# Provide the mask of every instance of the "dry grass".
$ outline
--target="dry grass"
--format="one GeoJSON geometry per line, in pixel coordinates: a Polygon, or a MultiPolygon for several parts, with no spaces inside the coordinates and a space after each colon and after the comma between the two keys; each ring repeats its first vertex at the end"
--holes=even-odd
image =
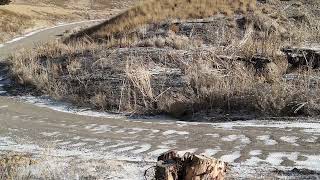
{"type": "Polygon", "coordinates": [[[120,10],[116,8],[124,8],[132,4],[130,3],[134,1],[120,1],[117,3],[123,3],[128,5],[120,6],[115,5],[113,1],[92,1],[88,0],[78,1],[61,1],[43,0],[39,1],[27,0],[23,0],[17,1],[8,5],[0,7],[0,43],[1,43],[15,36],[25,33],[34,29],[46,27],[55,25],[57,23],[78,21],[86,19],[98,19],[105,18],[120,10]]]}
{"type": "Polygon", "coordinates": [[[81,32],[71,37],[71,39],[76,38],[80,38],[89,36],[93,39],[98,40],[105,40],[113,37],[113,36],[117,37],[117,33],[125,33],[144,24],[152,23],[156,23],[164,20],[173,19],[183,19],[202,18],[209,17],[215,15],[219,13],[231,15],[235,12],[245,12],[249,10],[252,10],[255,4],[255,0],[239,0],[235,1],[207,0],[165,0],[161,1],[155,0],[145,0],[136,6],[105,22],[101,24],[81,32]]]}
{"type": "MultiPolygon", "coordinates": [[[[146,55],[135,54],[133,51],[125,55],[118,50],[106,50],[105,46],[94,44],[81,44],[67,45],[55,43],[39,47],[36,52],[30,51],[15,55],[12,60],[12,72],[21,84],[33,84],[39,89],[55,98],[68,100],[80,105],[93,106],[99,109],[117,112],[144,113],[166,113],[177,116],[187,113],[203,111],[210,112],[243,112],[264,115],[319,115],[320,99],[316,98],[320,88],[317,80],[313,78],[318,76],[317,72],[307,71],[298,72],[298,78],[291,80],[284,79],[281,72],[274,71],[282,66],[272,63],[258,70],[251,64],[233,59],[221,59],[218,55],[229,53],[230,49],[224,50],[211,50],[200,48],[193,50],[173,50],[166,52],[146,48],[146,55]],[[171,81],[181,84],[177,86],[165,84],[171,81]],[[181,57],[181,51],[191,55],[185,58],[181,57]],[[171,75],[174,68],[182,74],[171,75]],[[159,60],[155,60],[149,56],[159,56],[159,60]],[[161,70],[165,73],[160,73],[159,68],[168,70],[161,70]]],[[[251,44],[250,48],[257,49],[261,46],[249,41],[242,45],[245,46],[251,44]]],[[[243,47],[233,47],[232,51],[237,52],[243,51],[243,47]]],[[[267,45],[271,47],[272,43],[267,45]]]]}
{"type": "MultiPolygon", "coordinates": [[[[240,8],[240,3],[225,7],[226,0],[214,7],[215,1],[191,1],[184,3],[173,4],[181,1],[146,1],[145,6],[139,5],[107,22],[86,31],[92,38],[102,38],[109,37],[108,43],[102,44],[86,41],[71,42],[67,45],[59,42],[46,44],[34,50],[24,51],[20,54],[16,54],[11,58],[12,68],[12,75],[21,84],[30,84],[55,98],[69,100],[79,105],[92,106],[98,109],[119,112],[142,113],[166,113],[178,116],[196,112],[238,113],[243,112],[268,116],[297,115],[320,115],[320,100],[317,96],[320,92],[318,77],[320,73],[309,68],[296,70],[295,78],[283,78],[288,68],[287,59],[279,52],[280,48],[293,42],[302,43],[313,37],[317,37],[317,22],[310,26],[300,24],[299,29],[309,32],[309,36],[296,37],[299,31],[294,31],[292,36],[284,36],[288,30],[282,24],[291,25],[291,21],[279,21],[274,19],[272,14],[268,14],[258,11],[252,16],[246,16],[244,24],[232,27],[222,18],[207,24],[203,24],[191,23],[191,33],[195,29],[199,30],[198,36],[181,30],[190,27],[189,23],[174,24],[157,22],[171,17],[184,19],[211,16],[219,12],[233,11],[240,8]],[[256,55],[266,58],[270,63],[251,62],[256,55]],[[161,11],[153,7],[162,7],[161,11]],[[196,2],[203,3],[192,6],[196,2]],[[149,26],[144,23],[152,22],[149,26]],[[136,36],[131,36],[131,31],[136,36]],[[115,37],[121,33],[121,37],[115,37]]],[[[246,7],[251,3],[245,0],[242,5],[246,7]]]]}
{"type": "Polygon", "coordinates": [[[56,22],[64,20],[65,21],[71,21],[77,19],[81,19],[81,15],[76,15],[76,12],[71,10],[66,10],[61,8],[45,7],[39,7],[27,5],[17,5],[14,4],[0,7],[0,42],[3,42],[15,36],[20,35],[35,28],[41,28],[52,25],[56,22]]]}
{"type": "Polygon", "coordinates": [[[7,153],[9,154],[1,155],[0,156],[0,179],[3,180],[24,179],[26,180],[31,179],[30,175],[26,175],[23,177],[18,177],[19,171],[22,169],[20,168],[25,168],[31,165],[36,163],[36,161],[32,160],[30,155],[15,154],[7,153]]]}
{"type": "Polygon", "coordinates": [[[33,26],[33,22],[30,16],[24,15],[19,14],[8,10],[2,9],[0,9],[0,42],[1,42],[16,34],[24,32],[23,31],[23,29],[26,29],[33,26]]]}
{"type": "Polygon", "coordinates": [[[131,6],[136,0],[116,0],[118,1],[112,0],[15,0],[14,2],[15,4],[32,5],[37,5],[49,7],[62,7],[68,9],[79,10],[88,9],[97,10],[116,9],[120,9],[131,6]]]}

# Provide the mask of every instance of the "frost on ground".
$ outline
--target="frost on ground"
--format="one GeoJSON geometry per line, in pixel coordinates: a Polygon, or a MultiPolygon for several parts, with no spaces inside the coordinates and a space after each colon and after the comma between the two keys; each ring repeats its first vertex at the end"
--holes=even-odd
{"type": "Polygon", "coordinates": [[[273,140],[270,135],[261,135],[263,136],[259,136],[258,135],[257,140],[263,141],[265,145],[274,145],[278,144],[277,141],[273,140]]]}
{"type": "MultiPolygon", "coordinates": [[[[130,158],[120,157],[110,153],[106,154],[99,154],[101,153],[87,150],[75,150],[42,148],[36,145],[26,144],[18,144],[7,137],[2,137],[0,140],[0,155],[6,154],[6,156],[26,154],[31,157],[34,163],[30,164],[19,165],[17,171],[10,171],[10,176],[14,179],[23,179],[27,178],[38,179],[80,179],[122,179],[139,180],[143,178],[144,171],[151,166],[149,163],[141,160],[135,161],[130,158]]],[[[10,169],[13,165],[11,164],[0,164],[0,170],[2,165],[4,169],[10,169]]]]}
{"type": "Polygon", "coordinates": [[[38,157],[33,158],[34,163],[30,165],[19,166],[17,171],[13,172],[12,170],[10,176],[14,179],[23,179],[27,178],[36,179],[101,179],[128,179],[132,180],[136,179],[138,180],[142,179],[146,164],[139,163],[141,164],[112,160],[88,160],[78,159],[74,157],[62,157],[48,156],[44,154],[38,157]]]}
{"type": "Polygon", "coordinates": [[[285,136],[280,138],[282,141],[290,143],[295,146],[300,146],[296,143],[299,138],[294,136],[285,136]]]}

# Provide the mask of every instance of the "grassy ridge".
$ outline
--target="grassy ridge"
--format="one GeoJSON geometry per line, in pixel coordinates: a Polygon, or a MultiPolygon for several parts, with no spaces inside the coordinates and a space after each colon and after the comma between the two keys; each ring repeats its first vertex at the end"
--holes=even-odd
{"type": "Polygon", "coordinates": [[[88,36],[94,39],[103,39],[110,38],[110,36],[114,36],[118,33],[122,32],[126,32],[135,28],[141,25],[151,23],[156,23],[162,21],[166,19],[181,19],[204,18],[212,16],[218,13],[227,14],[229,15],[235,12],[244,12],[253,9],[255,5],[255,0],[237,0],[235,1],[225,0],[157,0],[145,0],[136,6],[109,20],[101,24],[91,28],[87,29],[72,36],[71,36],[70,40],[88,36]]]}

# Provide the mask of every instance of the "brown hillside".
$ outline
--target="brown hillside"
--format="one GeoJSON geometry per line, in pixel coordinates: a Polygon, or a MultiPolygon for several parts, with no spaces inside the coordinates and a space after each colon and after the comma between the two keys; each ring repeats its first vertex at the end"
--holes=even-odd
{"type": "Polygon", "coordinates": [[[200,18],[204,18],[212,16],[219,13],[231,15],[235,12],[243,12],[254,8],[255,4],[255,0],[238,0],[234,1],[226,0],[161,0],[163,1],[155,0],[145,0],[136,6],[105,22],[101,24],[73,35],[70,39],[77,39],[86,36],[88,36],[96,40],[99,40],[109,38],[116,33],[124,32],[125,31],[136,28],[140,25],[150,23],[155,23],[167,19],[179,19],[200,18]]]}

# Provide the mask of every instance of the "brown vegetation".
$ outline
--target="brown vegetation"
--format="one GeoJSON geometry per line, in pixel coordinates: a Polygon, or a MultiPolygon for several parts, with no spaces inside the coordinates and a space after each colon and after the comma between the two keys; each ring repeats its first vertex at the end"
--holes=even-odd
{"type": "Polygon", "coordinates": [[[239,0],[235,1],[207,0],[161,0],[163,1],[155,0],[146,0],[136,6],[101,24],[96,26],[80,32],[69,39],[76,39],[85,37],[89,36],[90,39],[99,40],[105,40],[113,37],[117,37],[121,33],[125,33],[144,24],[153,23],[157,23],[164,20],[173,19],[182,19],[203,18],[210,17],[219,13],[230,15],[236,12],[245,12],[254,8],[255,0],[239,0]]]}
{"type": "Polygon", "coordinates": [[[8,10],[2,9],[0,9],[0,42],[1,42],[16,34],[22,33],[23,29],[26,29],[32,26],[33,24],[32,20],[30,16],[18,14],[14,12],[8,10]]]}
{"type": "MultiPolygon", "coordinates": [[[[12,74],[20,84],[34,84],[38,89],[56,98],[68,100],[80,105],[93,106],[99,109],[117,112],[144,113],[166,113],[176,116],[192,114],[197,112],[218,113],[251,113],[268,116],[273,115],[320,115],[319,85],[318,80],[319,72],[307,66],[291,69],[285,56],[280,51],[281,47],[287,46],[291,43],[298,44],[309,42],[310,36],[296,37],[298,30],[303,28],[313,33],[320,22],[315,18],[311,18],[315,23],[308,25],[291,20],[276,21],[274,15],[257,10],[254,15],[232,18],[216,16],[211,18],[168,21],[157,23],[152,23],[133,29],[125,36],[111,38],[103,44],[87,41],[81,41],[65,44],[57,42],[43,45],[35,50],[24,51],[11,57],[12,69],[12,74]],[[293,33],[288,35],[291,26],[298,27],[293,33]]],[[[116,24],[113,32],[124,29],[116,24]]],[[[111,20],[105,27],[110,26],[115,22],[111,20]]],[[[97,31],[101,32],[109,33],[109,31],[97,31]]]]}
{"type": "Polygon", "coordinates": [[[42,28],[55,25],[56,23],[67,22],[80,21],[86,19],[99,19],[106,18],[116,12],[120,10],[115,8],[125,8],[133,2],[133,0],[124,0],[117,2],[123,4],[123,6],[117,6],[114,2],[109,0],[105,1],[92,1],[88,0],[74,1],[39,0],[41,1],[27,0],[17,0],[10,4],[5,6],[0,6],[0,43],[4,42],[15,36],[23,34],[33,29],[42,28]]]}
{"type": "Polygon", "coordinates": [[[36,163],[36,161],[32,160],[30,155],[15,154],[7,153],[9,154],[1,155],[0,156],[0,179],[2,180],[7,179],[5,180],[22,179],[32,179],[28,175],[23,177],[18,177],[18,175],[20,168],[27,167],[31,165],[36,163]]]}

